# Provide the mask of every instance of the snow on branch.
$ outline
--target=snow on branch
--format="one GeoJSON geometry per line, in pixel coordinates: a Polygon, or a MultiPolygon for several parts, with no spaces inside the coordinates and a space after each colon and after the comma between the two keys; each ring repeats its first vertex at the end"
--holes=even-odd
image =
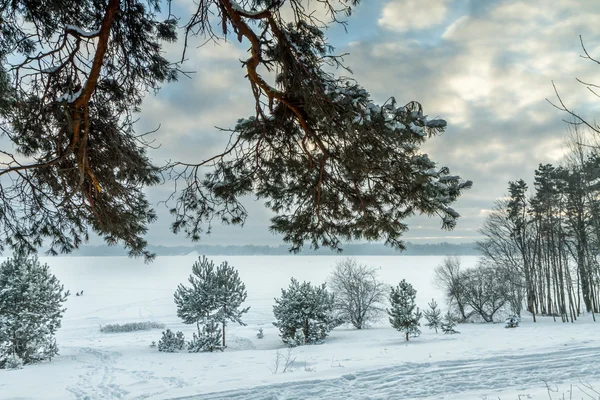
{"type": "Polygon", "coordinates": [[[231,7],[232,7],[234,11],[243,16],[249,18],[262,18],[266,15],[265,12],[269,12],[269,10],[268,9],[257,11],[248,11],[244,9],[241,5],[234,0],[230,0],[231,7]]]}
{"type": "Polygon", "coordinates": [[[66,33],[70,33],[75,35],[76,36],[90,38],[94,37],[99,35],[101,29],[97,29],[92,31],[87,31],[79,27],[72,25],[66,25],[65,30],[66,33]]]}
{"type": "Polygon", "coordinates": [[[83,90],[83,86],[81,89],[74,93],[70,93],[64,94],[57,99],[58,102],[74,103],[79,97],[83,90]]]}

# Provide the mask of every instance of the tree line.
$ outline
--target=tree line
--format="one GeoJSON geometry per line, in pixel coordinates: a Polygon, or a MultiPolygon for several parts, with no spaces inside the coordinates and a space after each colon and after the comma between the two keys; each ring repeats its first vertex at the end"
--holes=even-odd
{"type": "MultiPolygon", "coordinates": [[[[407,241],[403,252],[399,252],[395,249],[380,243],[344,243],[342,254],[346,256],[381,255],[402,256],[417,256],[421,255],[428,256],[438,255],[447,256],[455,255],[459,256],[480,255],[475,242],[463,243],[430,243],[418,244],[407,241]]],[[[209,256],[273,255],[290,255],[289,246],[282,244],[273,246],[269,245],[215,245],[199,244],[192,246],[166,246],[149,244],[147,249],[158,256],[177,256],[188,255],[193,252],[209,256]]],[[[79,250],[65,256],[127,256],[126,249],[114,246],[96,246],[82,245],[79,250]]],[[[329,248],[314,249],[304,248],[296,255],[339,255],[339,253],[329,248]]]]}
{"type": "Polygon", "coordinates": [[[536,320],[536,315],[546,315],[572,322],[583,313],[592,313],[594,319],[600,308],[600,264],[598,258],[600,251],[600,153],[597,147],[590,146],[581,131],[576,127],[571,130],[568,141],[569,151],[562,165],[542,164],[534,171],[533,191],[523,179],[509,182],[507,196],[497,201],[480,230],[483,238],[477,245],[483,256],[481,263],[488,265],[503,277],[503,281],[516,305],[523,304],[536,320]]]}

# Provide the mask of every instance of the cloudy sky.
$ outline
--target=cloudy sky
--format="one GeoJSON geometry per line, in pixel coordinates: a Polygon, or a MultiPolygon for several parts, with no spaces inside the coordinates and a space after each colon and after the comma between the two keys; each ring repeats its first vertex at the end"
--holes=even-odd
{"type": "MultiPolygon", "coordinates": [[[[417,216],[409,220],[410,231],[404,238],[415,243],[447,241],[466,242],[478,239],[477,230],[494,201],[504,195],[509,181],[522,178],[531,183],[533,172],[540,163],[559,163],[563,154],[566,126],[562,119],[568,117],[551,106],[545,98],[554,100],[553,80],[567,105],[593,120],[597,114],[600,101],[574,78],[600,83],[600,66],[581,58],[580,34],[590,54],[600,56],[600,2],[588,0],[497,0],[368,0],[362,2],[350,18],[347,33],[339,26],[328,30],[328,37],[339,53],[351,53],[346,59],[356,78],[380,104],[393,95],[401,103],[418,100],[427,114],[447,119],[448,127],[444,134],[431,140],[423,149],[434,160],[474,183],[474,187],[455,203],[454,207],[462,216],[456,229],[450,232],[440,230],[440,221],[417,216]]],[[[247,43],[240,44],[234,41],[190,49],[184,69],[195,72],[193,77],[165,87],[155,96],[149,96],[145,102],[138,127],[140,131],[162,128],[153,136],[162,147],[150,153],[157,163],[173,160],[197,162],[219,152],[227,140],[226,134],[218,132],[213,126],[231,127],[238,118],[253,114],[251,92],[238,60],[246,58],[247,43]]],[[[201,244],[280,244],[282,240],[268,231],[270,213],[258,202],[250,200],[246,204],[251,214],[244,228],[215,226],[212,235],[202,237],[201,244]]],[[[152,226],[147,239],[154,245],[189,244],[183,235],[175,236],[168,229],[171,219],[164,206],[158,206],[160,221],[152,226]]],[[[148,194],[154,203],[167,197],[172,186],[149,189],[148,194]]],[[[175,59],[182,49],[177,45],[168,48],[169,56],[175,59]]]]}

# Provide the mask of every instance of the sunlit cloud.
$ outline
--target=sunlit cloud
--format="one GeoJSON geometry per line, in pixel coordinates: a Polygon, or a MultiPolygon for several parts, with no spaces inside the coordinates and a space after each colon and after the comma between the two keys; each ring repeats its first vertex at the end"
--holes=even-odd
{"type": "MultiPolygon", "coordinates": [[[[339,53],[350,52],[345,62],[354,70],[354,76],[380,104],[393,95],[401,103],[416,100],[422,103],[426,114],[447,119],[448,127],[444,134],[429,141],[422,149],[441,165],[449,166],[452,172],[474,181],[474,187],[462,196],[453,207],[463,216],[453,232],[441,231],[439,219],[419,216],[410,219],[406,240],[449,241],[471,241],[496,200],[507,193],[508,182],[522,178],[531,183],[534,171],[540,163],[559,163],[565,151],[566,126],[562,119],[568,117],[551,106],[545,99],[556,101],[552,81],[567,104],[593,121],[600,108],[600,100],[575,81],[576,77],[599,84],[600,66],[582,58],[579,35],[583,37],[590,54],[600,57],[600,3],[586,0],[557,0],[550,5],[542,0],[525,1],[465,2],[438,0],[417,1],[407,0],[381,1],[360,4],[351,26],[374,26],[372,34],[361,36],[354,30],[347,40],[343,30],[328,31],[331,40],[348,45],[338,47],[339,53]],[[378,7],[377,12],[360,12],[366,7],[378,7]]],[[[149,130],[161,125],[161,130],[154,135],[163,146],[151,153],[155,160],[182,158],[187,161],[204,159],[222,149],[229,138],[213,126],[230,127],[240,118],[253,113],[251,92],[239,60],[247,58],[247,43],[225,42],[197,47],[203,42],[197,38],[190,46],[185,69],[196,72],[176,85],[167,85],[158,95],[147,97],[140,120],[140,127],[149,130]]],[[[215,235],[201,239],[203,243],[280,243],[281,239],[267,231],[271,215],[261,204],[250,199],[247,204],[251,215],[245,228],[215,227],[215,235]]],[[[169,216],[161,210],[159,223],[151,229],[149,237],[158,241],[186,244],[186,240],[168,233],[169,216]]],[[[152,200],[159,201],[164,189],[152,193],[152,200]]],[[[168,53],[175,55],[181,49],[171,45],[168,53]]]]}

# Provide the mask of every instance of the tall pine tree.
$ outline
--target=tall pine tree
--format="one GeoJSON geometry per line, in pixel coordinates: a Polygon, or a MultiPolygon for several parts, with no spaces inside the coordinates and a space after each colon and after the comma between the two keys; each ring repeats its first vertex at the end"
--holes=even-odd
{"type": "Polygon", "coordinates": [[[403,279],[396,288],[392,287],[390,295],[390,303],[391,307],[388,311],[390,322],[395,329],[405,333],[405,338],[407,342],[410,336],[417,336],[421,333],[419,328],[420,324],[420,320],[422,315],[415,303],[416,291],[412,286],[403,279]]]}

